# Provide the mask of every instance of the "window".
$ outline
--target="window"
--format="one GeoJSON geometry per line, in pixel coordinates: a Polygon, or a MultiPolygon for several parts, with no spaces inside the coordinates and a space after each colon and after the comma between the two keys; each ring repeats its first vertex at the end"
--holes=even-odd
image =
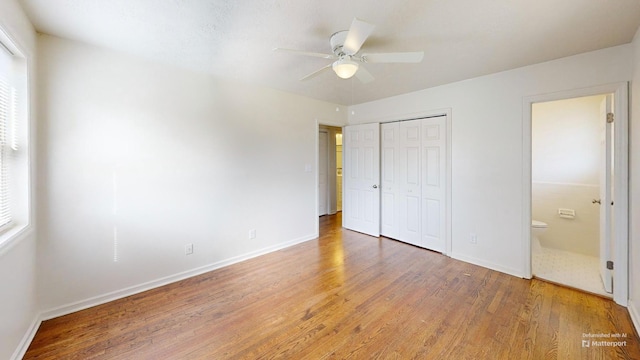
{"type": "Polygon", "coordinates": [[[28,137],[27,74],[26,59],[4,33],[0,30],[0,247],[15,233],[26,227],[29,222],[29,162],[27,141],[28,137]]]}
{"type": "Polygon", "coordinates": [[[16,150],[15,142],[11,135],[15,125],[16,119],[17,107],[16,90],[12,83],[12,55],[3,47],[0,56],[0,232],[11,224],[11,217],[10,194],[9,188],[10,184],[10,160],[12,156],[12,152],[16,150]]]}

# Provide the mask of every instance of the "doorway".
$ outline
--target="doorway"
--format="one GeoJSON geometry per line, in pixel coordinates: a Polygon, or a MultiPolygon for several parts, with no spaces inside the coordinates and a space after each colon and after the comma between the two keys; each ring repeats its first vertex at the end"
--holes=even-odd
{"type": "Polygon", "coordinates": [[[319,125],[318,132],[318,215],[320,216],[337,214],[341,210],[342,204],[342,129],[338,127],[323,125],[319,125]]]}
{"type": "MultiPolygon", "coordinates": [[[[611,230],[604,233],[610,242],[606,243],[599,240],[598,253],[598,272],[605,281],[609,275],[612,282],[612,297],[616,303],[626,306],[628,299],[628,185],[628,82],[611,84],[523,98],[523,212],[523,260],[525,277],[530,278],[536,274],[532,266],[534,255],[533,249],[541,245],[550,245],[549,239],[535,240],[533,221],[539,213],[534,216],[534,181],[541,180],[534,173],[535,167],[540,168],[540,164],[535,164],[533,148],[534,136],[534,111],[536,104],[553,101],[611,94],[611,109],[599,116],[606,122],[608,117],[606,113],[611,112],[611,119],[615,125],[609,128],[611,139],[608,146],[602,147],[611,151],[613,161],[610,168],[606,166],[598,166],[598,170],[609,170],[611,175],[609,201],[600,193],[595,194],[592,187],[591,197],[585,200],[594,212],[598,214],[600,209],[609,209],[611,230]],[[599,254],[609,251],[609,260],[599,254]]],[[[550,219],[557,221],[575,222],[589,210],[579,210],[577,206],[560,206],[556,204],[550,219]]],[[[570,139],[565,139],[564,147],[568,147],[578,133],[575,128],[570,139]]],[[[602,228],[599,220],[602,215],[596,215],[598,227],[602,228]]],[[[599,151],[600,145],[596,143],[591,146],[599,151]]],[[[598,190],[602,181],[598,180],[598,190]]],[[[546,181],[550,183],[563,181],[546,181]]],[[[554,166],[547,166],[548,170],[554,166]]],[[[592,163],[594,157],[590,156],[592,163]]]]}
{"type": "Polygon", "coordinates": [[[601,94],[590,96],[534,103],[532,107],[532,256],[532,268],[534,277],[610,297],[612,290],[611,272],[606,268],[600,269],[600,264],[611,260],[610,250],[613,244],[611,233],[611,204],[610,195],[612,191],[611,172],[613,156],[611,130],[612,123],[607,123],[607,114],[612,112],[613,94],[601,94]]]}

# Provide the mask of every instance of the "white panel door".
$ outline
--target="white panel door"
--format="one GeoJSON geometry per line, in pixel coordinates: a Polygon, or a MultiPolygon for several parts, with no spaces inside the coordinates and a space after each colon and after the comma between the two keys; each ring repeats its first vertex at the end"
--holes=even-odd
{"type": "Polygon", "coordinates": [[[400,122],[399,171],[399,240],[419,246],[423,246],[421,236],[422,217],[421,204],[421,138],[422,134],[421,129],[421,120],[412,120],[400,122]]]}
{"type": "Polygon", "coordinates": [[[608,95],[603,101],[600,108],[601,134],[601,142],[600,149],[601,153],[600,176],[600,271],[602,280],[606,292],[612,293],[613,283],[612,270],[607,269],[607,261],[613,260],[612,255],[611,246],[613,237],[612,234],[612,187],[613,189],[612,174],[613,154],[612,147],[613,143],[612,138],[612,129],[613,123],[607,123],[607,114],[612,112],[612,96],[608,95]]]}
{"type": "Polygon", "coordinates": [[[399,207],[398,203],[399,195],[398,165],[399,147],[399,122],[381,124],[381,180],[381,235],[391,238],[398,239],[399,235],[399,207]]]}
{"type": "Polygon", "coordinates": [[[446,196],[447,192],[446,171],[446,116],[425,119],[421,120],[422,142],[421,152],[422,192],[422,247],[444,253],[446,238],[446,196]]]}
{"type": "Polygon", "coordinates": [[[343,174],[344,190],[343,197],[343,227],[374,236],[380,236],[380,194],[379,190],[380,164],[380,125],[376,124],[369,124],[346,126],[343,131],[343,174]]]}
{"type": "Polygon", "coordinates": [[[321,130],[319,133],[319,146],[318,169],[318,210],[319,216],[326,215],[328,212],[328,190],[329,192],[328,183],[329,179],[328,178],[328,152],[328,132],[321,130]]]}

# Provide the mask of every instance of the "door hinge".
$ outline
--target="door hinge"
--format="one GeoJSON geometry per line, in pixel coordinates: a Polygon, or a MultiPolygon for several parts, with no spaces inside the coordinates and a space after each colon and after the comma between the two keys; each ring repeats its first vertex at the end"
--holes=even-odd
{"type": "Polygon", "coordinates": [[[607,123],[613,123],[614,121],[614,114],[612,113],[607,113],[606,117],[607,123]]]}
{"type": "Polygon", "coordinates": [[[609,270],[613,270],[614,266],[614,265],[613,261],[607,261],[606,264],[606,268],[609,270]]]}

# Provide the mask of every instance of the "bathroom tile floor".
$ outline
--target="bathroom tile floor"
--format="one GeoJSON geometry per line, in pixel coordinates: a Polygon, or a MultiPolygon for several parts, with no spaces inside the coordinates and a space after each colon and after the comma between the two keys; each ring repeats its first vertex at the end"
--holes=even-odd
{"type": "Polygon", "coordinates": [[[533,250],[532,263],[533,273],[535,277],[600,295],[611,297],[611,295],[605,292],[599,272],[599,258],[552,248],[540,247],[533,250]]]}

